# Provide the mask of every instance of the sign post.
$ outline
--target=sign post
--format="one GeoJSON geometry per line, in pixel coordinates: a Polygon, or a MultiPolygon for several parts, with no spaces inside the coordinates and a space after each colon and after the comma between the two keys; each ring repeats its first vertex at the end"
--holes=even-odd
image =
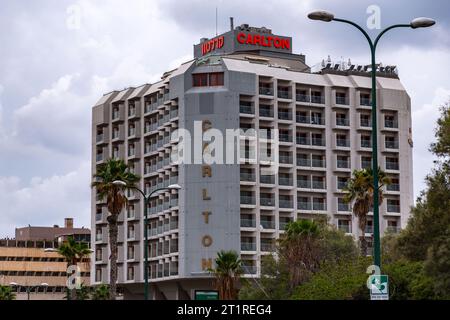
{"type": "Polygon", "coordinates": [[[218,291],[212,291],[200,290],[196,290],[195,293],[195,300],[219,300],[219,295],[218,291]]]}
{"type": "Polygon", "coordinates": [[[389,292],[388,275],[372,275],[369,277],[370,289],[370,296],[371,300],[389,300],[389,292]]]}

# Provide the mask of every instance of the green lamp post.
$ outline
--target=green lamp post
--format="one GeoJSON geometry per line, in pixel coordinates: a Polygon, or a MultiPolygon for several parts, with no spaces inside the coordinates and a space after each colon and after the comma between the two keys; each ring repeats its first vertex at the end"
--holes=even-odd
{"type": "Polygon", "coordinates": [[[150,199],[159,192],[163,191],[172,190],[177,190],[182,188],[177,184],[172,184],[167,187],[159,188],[153,191],[147,196],[145,192],[140,189],[136,187],[130,187],[123,181],[117,180],[112,183],[123,188],[135,189],[143,196],[144,202],[144,299],[147,300],[149,299],[149,284],[148,261],[148,204],[150,199]]]}
{"type": "MultiPolygon", "coordinates": [[[[309,19],[327,22],[336,21],[352,25],[362,32],[369,44],[371,52],[371,77],[372,81],[371,88],[372,127],[372,156],[373,178],[373,184],[376,189],[379,185],[378,169],[377,126],[377,115],[376,92],[376,71],[377,67],[376,62],[376,48],[381,37],[388,31],[392,29],[404,27],[416,29],[417,28],[430,27],[436,23],[433,19],[423,17],[414,19],[408,24],[396,24],[388,27],[381,31],[374,42],[362,27],[351,21],[343,19],[335,18],[333,14],[327,11],[319,10],[308,14],[309,19]]],[[[379,227],[379,196],[378,192],[374,192],[374,197],[373,218],[374,224],[373,228],[374,242],[374,264],[380,268],[381,268],[380,232],[379,227]]]]}

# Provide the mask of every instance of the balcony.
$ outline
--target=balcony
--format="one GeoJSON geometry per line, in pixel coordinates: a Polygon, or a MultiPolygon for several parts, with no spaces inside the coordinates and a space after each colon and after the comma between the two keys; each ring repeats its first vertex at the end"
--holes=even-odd
{"type": "Polygon", "coordinates": [[[279,207],[282,208],[290,209],[293,208],[293,202],[292,200],[280,199],[279,202],[279,207]]]}
{"type": "Polygon", "coordinates": [[[361,168],[365,169],[369,169],[373,166],[372,165],[371,161],[361,161],[361,168]]]}
{"type": "Polygon", "coordinates": [[[401,228],[397,226],[387,226],[386,228],[386,232],[393,233],[399,233],[401,230],[401,228]]]}
{"type": "Polygon", "coordinates": [[[400,185],[397,183],[392,183],[386,186],[387,191],[393,191],[397,192],[400,191],[400,185]]]}
{"type": "Polygon", "coordinates": [[[103,154],[97,154],[96,157],[96,161],[99,162],[103,160],[103,154]]]}
{"type": "Polygon", "coordinates": [[[315,189],[326,189],[325,185],[325,181],[321,180],[323,181],[314,181],[313,179],[312,184],[312,188],[315,189]]]}
{"type": "Polygon", "coordinates": [[[265,229],[275,229],[275,223],[274,221],[266,220],[261,220],[260,222],[261,226],[265,229]]]}
{"type": "Polygon", "coordinates": [[[350,168],[349,161],[347,160],[339,160],[338,158],[337,163],[337,168],[341,168],[346,169],[350,168]]]}
{"type": "Polygon", "coordinates": [[[336,104],[343,105],[349,105],[349,102],[347,97],[345,96],[336,96],[336,104]]]}
{"type": "Polygon", "coordinates": [[[279,158],[280,163],[283,164],[292,164],[293,162],[293,158],[292,156],[280,155],[279,158]]]}
{"type": "Polygon", "coordinates": [[[280,175],[279,180],[279,185],[282,186],[292,186],[293,184],[293,179],[288,177],[281,177],[280,175]]]}
{"type": "Polygon", "coordinates": [[[336,125],[339,126],[349,126],[349,119],[340,117],[337,117],[336,120],[336,125]]]}
{"type": "Polygon", "coordinates": [[[398,141],[386,140],[385,143],[385,148],[390,149],[397,149],[399,148],[399,144],[398,141]]]}
{"type": "Polygon", "coordinates": [[[348,147],[350,146],[350,142],[349,139],[341,139],[337,138],[336,141],[336,146],[339,147],[348,147]]]}
{"type": "Polygon", "coordinates": [[[360,119],[360,126],[363,127],[370,127],[370,128],[372,127],[370,119],[365,118],[361,118],[363,119],[360,119]]]}
{"type": "Polygon", "coordinates": [[[241,217],[240,222],[240,226],[244,228],[255,228],[256,226],[256,220],[252,219],[242,219],[241,217]]]}
{"type": "Polygon", "coordinates": [[[337,182],[337,188],[338,190],[342,190],[346,188],[347,186],[347,181],[343,181],[339,180],[337,182]]]}
{"type": "Polygon", "coordinates": [[[96,137],[96,141],[97,143],[102,142],[103,142],[104,136],[103,134],[97,134],[96,137]]]}
{"type": "Polygon", "coordinates": [[[298,203],[297,201],[297,206],[299,210],[308,210],[308,211],[312,209],[312,207],[311,202],[309,202],[299,201],[298,203]]]}
{"type": "Polygon", "coordinates": [[[285,99],[291,99],[290,95],[289,90],[278,88],[278,95],[277,93],[278,98],[285,99]]]}
{"type": "Polygon", "coordinates": [[[320,125],[324,125],[325,123],[324,118],[320,117],[312,117],[301,115],[296,115],[296,122],[299,123],[303,124],[320,125]]]}
{"type": "Polygon", "coordinates": [[[346,212],[350,212],[350,208],[349,204],[340,202],[338,204],[338,211],[343,212],[341,211],[346,212]]]}
{"type": "Polygon", "coordinates": [[[241,194],[240,199],[240,204],[249,205],[255,205],[255,197],[251,196],[242,196],[241,194]]]}
{"type": "Polygon", "coordinates": [[[260,178],[260,183],[263,184],[274,184],[275,182],[275,176],[271,175],[261,175],[260,178]]]}
{"type": "Polygon", "coordinates": [[[384,124],[385,128],[389,128],[396,129],[398,128],[398,122],[395,120],[389,119],[385,119],[384,124]]]}
{"type": "MultiPolygon", "coordinates": [[[[257,274],[257,267],[255,266],[250,266],[244,265],[242,266],[244,274],[257,274]]],[[[256,250],[251,250],[254,251],[256,250]]]]}
{"type": "Polygon", "coordinates": [[[314,146],[325,146],[325,139],[321,138],[314,138],[314,136],[311,140],[311,145],[314,146]]]}
{"type": "Polygon", "coordinates": [[[370,148],[372,147],[371,140],[369,139],[361,139],[360,144],[361,144],[361,148],[370,148]]]}
{"type": "Polygon", "coordinates": [[[241,250],[244,251],[256,251],[256,243],[250,242],[241,242],[241,250]]]}
{"type": "Polygon", "coordinates": [[[325,166],[325,160],[323,159],[314,159],[313,157],[311,164],[312,162],[312,167],[319,168],[324,168],[325,166]]]}
{"type": "Polygon", "coordinates": [[[288,120],[288,121],[292,120],[292,113],[288,111],[278,110],[278,119],[281,120],[288,120]]]}
{"type": "Polygon", "coordinates": [[[325,202],[313,202],[313,210],[320,211],[324,211],[326,210],[326,206],[325,202]]]}
{"type": "Polygon", "coordinates": [[[351,226],[348,224],[342,224],[338,225],[338,230],[339,230],[345,233],[351,233],[351,226]]]}
{"type": "Polygon", "coordinates": [[[262,95],[273,96],[274,92],[273,93],[273,88],[269,87],[260,87],[259,90],[259,94],[262,95]]]}
{"type": "Polygon", "coordinates": [[[291,143],[293,139],[293,136],[290,134],[280,133],[279,136],[279,141],[282,142],[291,143]]]}
{"type": "Polygon", "coordinates": [[[309,138],[301,136],[297,136],[296,139],[297,144],[302,145],[310,145],[310,141],[309,138]]]}
{"type": "Polygon", "coordinates": [[[260,200],[260,205],[263,206],[275,206],[275,200],[272,198],[267,198],[261,197],[260,200]]]}
{"type": "Polygon", "coordinates": [[[389,170],[399,170],[399,163],[397,162],[391,162],[387,161],[386,164],[386,169],[389,170]]]}
{"type": "Polygon", "coordinates": [[[296,96],[296,101],[301,102],[305,102],[307,103],[311,102],[311,97],[310,95],[300,94],[297,93],[296,96]]]}
{"type": "Polygon", "coordinates": [[[371,102],[370,98],[366,97],[360,97],[360,105],[363,106],[371,106],[371,102]]]}
{"type": "Polygon", "coordinates": [[[261,242],[261,251],[266,252],[271,252],[275,251],[275,245],[274,247],[273,243],[265,243],[261,242]]]}
{"type": "Polygon", "coordinates": [[[260,111],[260,117],[264,117],[273,118],[274,114],[273,115],[273,110],[270,108],[264,108],[260,107],[259,113],[260,111]]]}
{"type": "Polygon", "coordinates": [[[400,213],[400,205],[392,204],[387,204],[387,212],[400,213]]]}
{"type": "Polygon", "coordinates": [[[245,172],[241,172],[240,175],[240,180],[242,181],[251,182],[255,182],[256,180],[256,175],[253,173],[245,172]]]}
{"type": "Polygon", "coordinates": [[[240,113],[245,114],[249,114],[253,115],[254,113],[254,108],[252,106],[244,105],[240,105],[240,113]]]}
{"type": "Polygon", "coordinates": [[[371,225],[367,225],[365,228],[365,233],[368,234],[372,234],[373,232],[373,226],[371,225]]]}
{"type": "Polygon", "coordinates": [[[311,99],[311,103],[320,104],[324,104],[325,102],[325,97],[322,95],[312,94],[311,99]]]}
{"type": "Polygon", "coordinates": [[[311,189],[311,181],[309,180],[302,179],[298,179],[297,182],[297,186],[298,188],[307,189],[311,189]]]}

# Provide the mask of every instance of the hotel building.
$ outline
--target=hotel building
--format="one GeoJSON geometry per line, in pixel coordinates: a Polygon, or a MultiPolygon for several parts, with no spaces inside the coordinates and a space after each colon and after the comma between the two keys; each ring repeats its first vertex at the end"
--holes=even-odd
{"type": "MultiPolygon", "coordinates": [[[[194,48],[194,59],[164,74],[159,82],[106,94],[93,106],[92,125],[92,173],[110,157],[123,159],[141,178],[138,186],[148,194],[159,187],[178,183],[182,188],[159,194],[149,202],[149,269],[152,299],[193,299],[194,291],[211,288],[211,279],[207,271],[219,250],[235,250],[240,252],[247,278],[260,275],[260,257],[271,252],[286,224],[292,220],[326,217],[341,230],[358,237],[359,231],[349,205],[343,202],[343,189],[354,170],[371,166],[371,89],[370,69],[366,66],[326,62],[313,72],[305,62],[305,56],[292,53],[292,38],[272,34],[271,30],[242,25],[212,39],[202,39],[194,48]],[[223,132],[227,129],[277,130],[279,167],[275,175],[262,174],[267,163],[254,154],[255,161],[237,161],[233,164],[178,164],[171,161],[171,154],[181,139],[170,139],[176,128],[194,132],[195,121],[200,121],[204,130],[211,127],[223,132]]],[[[413,196],[411,119],[410,98],[399,80],[395,67],[379,66],[377,82],[379,166],[392,178],[392,184],[386,188],[384,200],[380,208],[380,226],[382,234],[389,230],[396,232],[406,225],[413,196]]],[[[119,217],[119,284],[124,290],[125,299],[143,298],[144,243],[143,200],[139,193],[128,192],[129,205],[119,217]]],[[[98,199],[94,190],[92,194],[92,248],[96,251],[91,274],[93,284],[108,283],[108,259],[109,255],[106,204],[98,199]]],[[[249,145],[275,141],[255,135],[253,142],[241,143],[240,150],[249,155],[249,145]]],[[[373,222],[370,217],[365,232],[370,242],[373,222]]]]}

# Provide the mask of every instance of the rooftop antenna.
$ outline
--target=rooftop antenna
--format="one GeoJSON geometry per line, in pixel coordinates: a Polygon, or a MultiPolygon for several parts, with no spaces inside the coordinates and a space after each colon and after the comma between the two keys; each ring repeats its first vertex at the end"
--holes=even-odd
{"type": "Polygon", "coordinates": [[[218,34],[218,8],[216,5],[215,17],[216,19],[215,23],[216,33],[216,37],[218,34]]]}

